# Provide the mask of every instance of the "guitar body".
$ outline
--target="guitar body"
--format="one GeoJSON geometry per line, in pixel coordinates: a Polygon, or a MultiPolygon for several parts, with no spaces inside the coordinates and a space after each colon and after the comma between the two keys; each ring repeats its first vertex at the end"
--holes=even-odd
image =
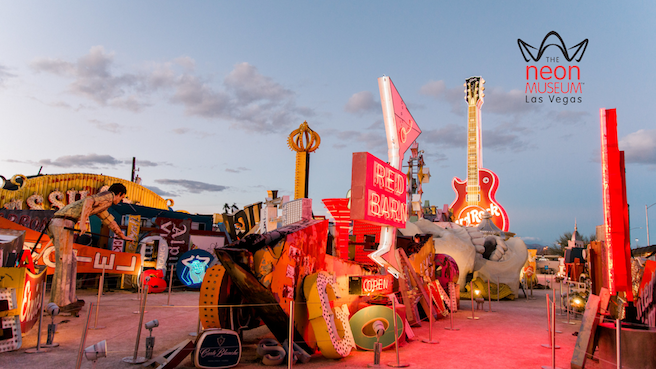
{"type": "Polygon", "coordinates": [[[467,180],[461,180],[456,177],[453,179],[452,186],[456,194],[456,200],[449,206],[453,211],[453,221],[458,224],[465,226],[477,226],[482,219],[483,213],[485,211],[489,212],[492,217],[491,219],[495,225],[505,232],[509,230],[508,216],[504,208],[499,205],[495,198],[499,182],[498,176],[493,172],[487,169],[481,168],[478,172],[480,191],[480,200],[476,203],[471,201],[467,202],[467,180]]]}

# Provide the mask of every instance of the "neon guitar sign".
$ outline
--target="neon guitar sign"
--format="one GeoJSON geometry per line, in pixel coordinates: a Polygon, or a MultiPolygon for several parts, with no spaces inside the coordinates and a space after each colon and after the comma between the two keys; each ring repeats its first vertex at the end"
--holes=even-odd
{"type": "Polygon", "coordinates": [[[495,225],[504,231],[509,229],[508,217],[505,211],[495,200],[495,196],[499,181],[498,176],[490,170],[482,168],[481,135],[481,107],[483,103],[484,80],[480,76],[468,78],[465,83],[466,91],[465,99],[468,104],[468,120],[467,147],[468,169],[466,182],[454,176],[452,185],[457,197],[450,207],[453,212],[453,222],[465,226],[475,226],[479,224],[485,211],[491,214],[491,219],[495,225]]]}

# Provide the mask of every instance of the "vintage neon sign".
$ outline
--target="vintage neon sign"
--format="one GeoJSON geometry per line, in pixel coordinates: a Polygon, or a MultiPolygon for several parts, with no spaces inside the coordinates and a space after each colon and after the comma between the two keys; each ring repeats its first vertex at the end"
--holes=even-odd
{"type": "Polygon", "coordinates": [[[7,190],[0,188],[0,207],[12,210],[53,210],[62,208],[66,205],[109,188],[109,184],[117,182],[124,184],[127,189],[127,199],[123,202],[130,202],[145,206],[166,209],[172,205],[172,200],[165,200],[150,190],[135,183],[114,177],[100,175],[80,173],[68,174],[46,175],[29,178],[20,174],[15,175],[10,182],[19,188],[12,190],[7,190]]]}
{"type": "Polygon", "coordinates": [[[628,226],[628,215],[626,211],[625,183],[623,177],[623,157],[618,148],[616,109],[600,109],[601,147],[602,179],[604,222],[605,228],[605,240],[607,247],[607,276],[609,283],[609,291],[611,295],[621,291],[626,291],[628,300],[633,301],[631,286],[631,279],[629,259],[630,247],[626,233],[628,226]]]}
{"type": "Polygon", "coordinates": [[[202,284],[204,276],[212,261],[213,257],[210,253],[204,250],[195,249],[188,251],[182,255],[180,259],[177,263],[176,271],[179,279],[181,281],[186,285],[192,288],[200,288],[202,284]]]}
{"type": "Polygon", "coordinates": [[[353,153],[351,196],[351,219],[364,221],[380,225],[404,228],[407,218],[407,192],[406,188],[407,182],[406,176],[398,170],[367,152],[353,153]]]}
{"type": "Polygon", "coordinates": [[[393,276],[388,274],[386,275],[378,275],[356,276],[349,277],[349,290],[350,294],[365,295],[385,295],[393,293],[393,276]]]}

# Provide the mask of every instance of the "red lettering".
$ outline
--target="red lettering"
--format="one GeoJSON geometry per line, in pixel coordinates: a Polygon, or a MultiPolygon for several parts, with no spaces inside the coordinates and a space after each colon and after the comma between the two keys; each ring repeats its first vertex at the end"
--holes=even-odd
{"type": "Polygon", "coordinates": [[[395,173],[389,168],[386,168],[385,183],[385,190],[389,192],[394,192],[395,173]]]}
{"type": "Polygon", "coordinates": [[[396,176],[395,194],[398,196],[406,192],[405,183],[406,185],[406,177],[402,175],[397,173],[396,176]]]}
{"type": "Polygon", "coordinates": [[[550,66],[543,66],[540,70],[540,77],[545,80],[547,80],[551,79],[551,75],[552,71],[550,66]],[[546,74],[546,78],[545,76],[546,74]]]}
{"type": "Polygon", "coordinates": [[[384,188],[384,184],[385,168],[380,163],[376,162],[374,162],[373,177],[373,186],[377,186],[381,188],[384,188]]]}
{"type": "Polygon", "coordinates": [[[567,70],[562,66],[557,66],[554,70],[554,77],[559,80],[560,80],[564,79],[567,75],[567,70]],[[561,78],[558,77],[558,70],[561,69],[562,69],[563,74],[561,78]]]}
{"type": "Polygon", "coordinates": [[[532,68],[533,69],[535,73],[534,75],[535,75],[534,79],[537,80],[538,72],[536,66],[528,66],[527,64],[526,73],[526,78],[528,81],[529,77],[529,72],[532,68]]]}
{"type": "Polygon", "coordinates": [[[572,77],[572,69],[576,69],[577,75],[577,80],[580,80],[580,70],[578,66],[569,66],[569,78],[571,81],[572,77]]]}
{"type": "Polygon", "coordinates": [[[374,191],[370,190],[369,189],[368,204],[369,214],[378,217],[380,217],[380,195],[374,191]]]}

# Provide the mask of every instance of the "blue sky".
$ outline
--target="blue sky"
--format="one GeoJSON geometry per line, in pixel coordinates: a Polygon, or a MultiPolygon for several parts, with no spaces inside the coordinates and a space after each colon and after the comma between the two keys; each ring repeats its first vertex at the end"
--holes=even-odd
{"type": "MultiPolygon", "coordinates": [[[[309,191],[317,214],[326,214],[321,198],[344,197],[350,185],[351,153],[366,150],[386,161],[387,151],[377,77],[390,76],[423,132],[418,141],[433,176],[423,196],[437,206],[453,202],[452,177],[466,178],[466,105],[462,85],[467,77],[480,74],[486,81],[486,97],[482,110],[483,166],[497,173],[500,183],[496,198],[509,214],[510,229],[530,243],[551,244],[561,233],[572,230],[576,219],[581,234],[590,235],[602,221],[599,108],[617,108],[620,146],[627,156],[627,193],[631,211],[632,245],[646,246],[645,206],[656,202],[656,132],[651,113],[656,43],[656,6],[649,1],[626,4],[595,2],[465,2],[461,3],[370,1],[348,2],[218,1],[0,2],[0,115],[5,139],[0,147],[0,175],[45,173],[52,174],[75,172],[103,174],[130,179],[131,157],[136,157],[143,184],[175,202],[174,209],[206,214],[221,211],[224,202],[242,206],[263,200],[269,188],[293,196],[295,154],[287,147],[286,136],[305,120],[322,137],[321,147],[312,155],[309,191]],[[587,38],[590,42],[580,63],[583,101],[573,104],[525,103],[525,63],[517,44],[518,37],[536,47],[550,30],[560,33],[568,48],[587,38]]],[[[559,56],[553,46],[544,56],[559,56]]]]}

